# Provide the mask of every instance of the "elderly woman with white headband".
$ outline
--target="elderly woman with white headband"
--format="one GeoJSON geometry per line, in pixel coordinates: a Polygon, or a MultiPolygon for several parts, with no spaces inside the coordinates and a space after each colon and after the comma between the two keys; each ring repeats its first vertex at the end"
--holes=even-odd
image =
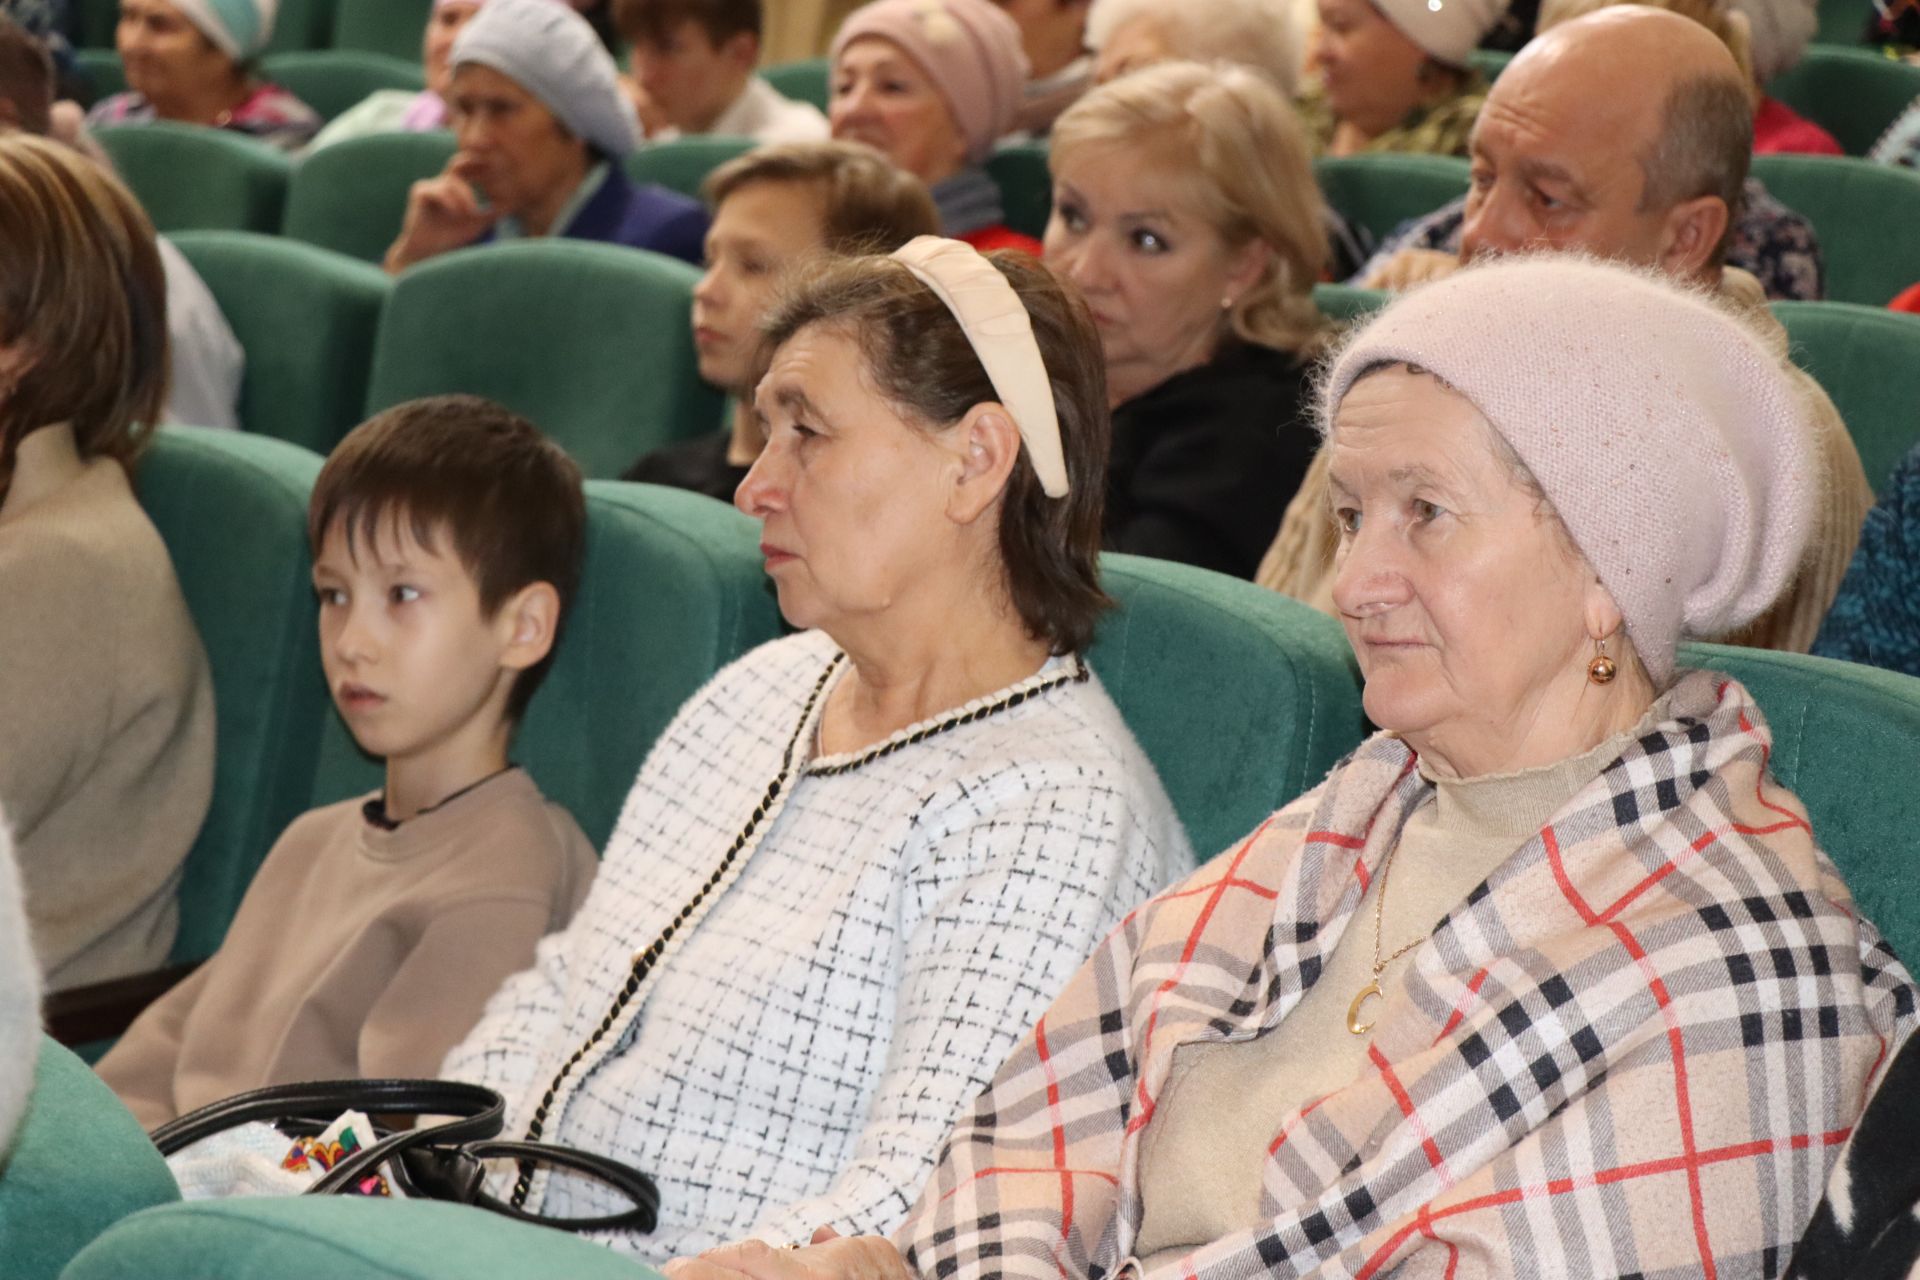
{"type": "MultiPolygon", "coordinates": [[[[642,767],[588,899],[569,928],[543,945],[537,966],[504,986],[444,1074],[497,1087],[509,1100],[508,1131],[615,1155],[649,1172],[662,1191],[659,1229],[610,1241],[656,1262],[754,1232],[786,1240],[827,1222],[848,1233],[892,1230],[920,1190],[941,1140],[1019,1037],[1127,908],[1190,866],[1190,851],[1156,775],[1081,654],[1105,604],[1097,573],[1108,422],[1099,344],[1084,306],[1035,262],[923,236],[891,256],[835,260],[801,282],[766,322],[770,360],[753,399],[769,439],[735,501],[763,524],[762,549],[785,616],[801,633],[762,646],[723,671],[684,707],[642,767]]],[[[510,1189],[513,1202],[568,1217],[614,1212],[603,1185],[545,1173],[510,1189]]]]}
{"type": "Polygon", "coordinates": [[[1336,595],[1379,734],[1245,841],[1128,917],[1042,1018],[950,1138],[921,1200],[892,1240],[829,1240],[797,1253],[734,1245],[672,1270],[673,1280],[926,1277],[1320,1277],[1757,1276],[1776,1272],[1814,1210],[1826,1169],[1913,1009],[1912,981],[1851,902],[1798,801],[1769,774],[1767,720],[1737,681],[1679,665],[1681,636],[1725,629],[1762,610],[1790,576],[1811,515],[1809,427],[1780,364],[1738,319],[1653,277],[1578,259],[1532,257],[1477,267],[1404,297],[1364,328],[1332,363],[1322,404],[1342,538],[1336,595]]]}
{"type": "Polygon", "coordinates": [[[1471,53],[1507,10],[1504,0],[1317,0],[1319,24],[1308,62],[1318,79],[1298,103],[1322,154],[1340,156],[1375,150],[1466,156],[1470,133],[1489,85],[1470,64],[1471,53]]]}
{"type": "Polygon", "coordinates": [[[618,82],[618,69],[585,18],[555,0],[489,0],[452,41],[447,116],[459,147],[442,175],[413,184],[400,233],[386,254],[385,267],[394,273],[439,254],[485,241],[553,236],[625,245],[700,263],[709,217],[700,203],[657,185],[635,183],[622,166],[640,144],[639,120],[618,82]]]}
{"type": "Polygon", "coordinates": [[[320,116],[284,88],[258,79],[251,68],[271,38],[279,0],[120,0],[116,42],[129,89],[98,102],[86,118],[92,126],[142,124],[160,120],[234,130],[285,150],[296,150],[312,139],[321,124],[320,116]]]}

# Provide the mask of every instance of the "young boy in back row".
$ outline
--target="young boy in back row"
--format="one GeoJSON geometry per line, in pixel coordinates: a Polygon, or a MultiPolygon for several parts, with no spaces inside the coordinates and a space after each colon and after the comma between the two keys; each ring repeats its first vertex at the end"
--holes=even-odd
{"type": "Polygon", "coordinates": [[[383,791],[304,814],[277,841],[247,892],[220,952],[142,1015],[97,1070],[148,1128],[235,1093],[271,1084],[326,1078],[432,1076],[504,979],[531,964],[537,940],[566,923],[584,897],[598,862],[576,822],[507,759],[510,738],[545,670],[579,579],[585,504],[578,468],[528,422],[480,399],[458,395],[405,403],[356,428],[334,451],[315,484],[308,518],[323,667],[336,706],[361,748],[387,762],[383,791]]]}

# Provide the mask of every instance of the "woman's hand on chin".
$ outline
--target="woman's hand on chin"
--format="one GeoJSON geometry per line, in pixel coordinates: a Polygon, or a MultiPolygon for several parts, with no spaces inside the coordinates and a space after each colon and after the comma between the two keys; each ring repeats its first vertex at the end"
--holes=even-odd
{"type": "Polygon", "coordinates": [[[742,1276],[757,1280],[913,1280],[913,1274],[898,1249],[884,1236],[841,1237],[830,1227],[821,1227],[804,1248],[779,1248],[760,1241],[748,1241],[720,1246],[696,1257],[670,1260],[661,1270],[669,1280],[740,1280],[742,1276]]]}

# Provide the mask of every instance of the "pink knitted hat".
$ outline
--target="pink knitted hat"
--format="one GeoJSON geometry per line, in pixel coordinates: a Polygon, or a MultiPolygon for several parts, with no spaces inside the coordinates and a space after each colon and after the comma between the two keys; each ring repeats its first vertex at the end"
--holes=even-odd
{"type": "Polygon", "coordinates": [[[1679,639],[1723,634],[1751,620],[1771,605],[1793,580],[1812,524],[1819,471],[1812,424],[1787,370],[1747,325],[1706,297],[1644,272],[1590,259],[1549,254],[1507,258],[1472,267],[1403,296],[1367,325],[1336,358],[1326,382],[1322,408],[1328,423],[1358,377],[1380,364],[1409,362],[1433,372],[1472,402],[1525,463],[1623,613],[1629,637],[1658,688],[1671,681],[1679,639]]]}
{"type": "Polygon", "coordinates": [[[982,163],[998,139],[1011,130],[1024,103],[1029,64],[1023,49],[1020,30],[1012,18],[989,0],[874,0],[846,17],[834,40],[830,57],[836,62],[848,44],[863,37],[881,37],[896,43],[928,74],[945,101],[967,143],[970,163],[982,163]]]}

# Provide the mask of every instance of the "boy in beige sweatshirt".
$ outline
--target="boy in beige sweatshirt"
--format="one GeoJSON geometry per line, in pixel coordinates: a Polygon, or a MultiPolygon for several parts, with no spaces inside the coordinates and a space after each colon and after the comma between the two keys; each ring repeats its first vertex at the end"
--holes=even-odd
{"type": "Polygon", "coordinates": [[[579,577],[585,507],[578,468],[528,422],[475,397],[443,397],[404,404],[361,425],[337,447],[316,482],[308,517],[323,666],[337,708],[361,747],[387,763],[382,791],[304,814],[278,840],[252,883],[219,953],[144,1013],[97,1069],[147,1127],[238,1092],[271,1084],[326,1078],[432,1076],[504,979],[531,964],[538,939],[565,924],[584,897],[597,865],[592,848],[571,817],[507,760],[511,734],[546,667],[579,577]]]}

